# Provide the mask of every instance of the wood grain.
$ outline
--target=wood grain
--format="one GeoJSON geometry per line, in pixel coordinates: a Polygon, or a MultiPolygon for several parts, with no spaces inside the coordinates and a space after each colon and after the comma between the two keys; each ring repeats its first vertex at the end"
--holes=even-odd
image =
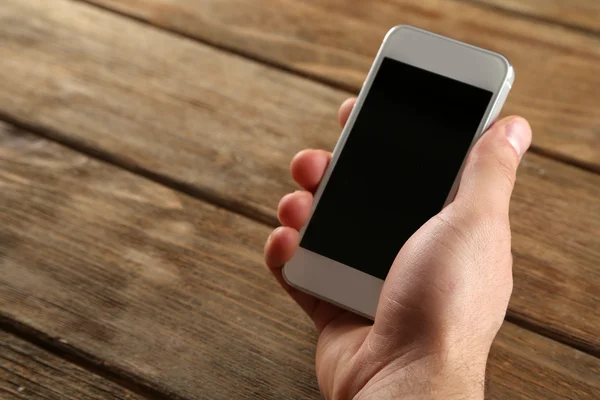
{"type": "Polygon", "coordinates": [[[549,399],[559,395],[564,399],[597,399],[600,392],[600,386],[598,359],[589,356],[581,357],[583,353],[550,340],[539,341],[539,336],[516,326],[505,322],[492,348],[489,360],[487,379],[486,399],[492,398],[503,399],[549,399]],[[579,377],[586,385],[574,385],[569,381],[583,370],[585,368],[585,375],[579,377]],[[515,393],[514,389],[519,387],[527,388],[528,393],[515,393]],[[513,363],[518,363],[519,367],[514,369],[513,363]],[[527,374],[522,373],[526,370],[527,374]]]}
{"type": "MultiPolygon", "coordinates": [[[[288,163],[295,152],[307,147],[332,149],[339,132],[335,117],[337,106],[348,94],[198,44],[84,5],[58,0],[50,4],[42,0],[6,0],[0,11],[0,111],[11,119],[29,124],[51,136],[89,150],[138,172],[143,172],[238,211],[276,224],[275,208],[280,197],[295,188],[289,178],[288,163]]],[[[600,301],[600,177],[532,154],[526,158],[520,171],[512,208],[515,261],[515,288],[508,318],[525,323],[594,354],[600,354],[600,317],[597,305],[600,301]]]]}
{"type": "Polygon", "coordinates": [[[515,12],[569,26],[591,31],[596,33],[600,33],[600,3],[596,0],[488,0],[468,0],[468,1],[496,7],[499,9],[515,12]]]}
{"type": "Polygon", "coordinates": [[[92,355],[101,360],[104,368],[121,370],[137,377],[136,383],[191,399],[286,398],[318,398],[313,363],[314,332],[307,320],[271,278],[262,263],[262,243],[268,234],[269,228],[108,165],[35,137],[2,126],[0,140],[0,313],[60,341],[66,349],[92,355]]]}
{"type": "Polygon", "coordinates": [[[0,331],[0,398],[7,400],[19,399],[30,400],[93,400],[109,399],[136,400],[144,398],[130,391],[88,371],[8,333],[0,331]]]}
{"type": "MultiPolygon", "coordinates": [[[[0,126],[0,236],[0,315],[45,333],[68,349],[100,359],[104,368],[121,370],[138,384],[187,399],[255,399],[320,398],[314,375],[315,334],[307,319],[276,284],[262,265],[261,248],[270,228],[36,137],[6,126],[0,126]]],[[[591,398],[599,389],[600,360],[506,322],[495,343],[489,369],[489,399],[540,399],[591,398]]]]}
{"type": "Polygon", "coordinates": [[[340,85],[358,91],[387,29],[398,24],[410,24],[500,52],[509,58],[516,70],[516,81],[505,107],[505,114],[521,114],[530,120],[535,132],[534,147],[545,153],[600,171],[600,39],[597,35],[588,35],[558,26],[485,9],[469,3],[444,0],[405,1],[393,0],[355,1],[339,0],[255,0],[250,2],[240,0],[86,0],[148,21],[153,24],[171,29],[216,45],[340,85]]]}

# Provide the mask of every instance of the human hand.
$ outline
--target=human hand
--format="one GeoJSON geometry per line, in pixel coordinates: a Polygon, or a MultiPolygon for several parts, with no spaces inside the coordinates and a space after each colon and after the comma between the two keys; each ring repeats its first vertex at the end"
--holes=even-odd
{"type": "MultiPolygon", "coordinates": [[[[519,162],[531,141],[531,130],[526,121],[518,117],[509,117],[495,123],[479,140],[469,155],[455,200],[420,228],[404,245],[396,258],[383,286],[374,323],[347,311],[292,288],[283,279],[281,267],[291,258],[299,243],[299,230],[308,220],[313,200],[313,194],[322,178],[332,154],[322,150],[305,150],[297,154],[291,162],[291,176],[304,190],[285,195],[279,203],[278,214],[282,226],[273,231],[265,246],[265,261],[279,282],[313,320],[319,333],[316,358],[316,371],[321,391],[327,399],[385,399],[389,398],[422,399],[483,398],[485,368],[491,344],[503,321],[512,289],[512,266],[509,204],[519,162]]],[[[350,98],[341,107],[339,112],[340,124],[345,125],[355,100],[350,98]]]]}

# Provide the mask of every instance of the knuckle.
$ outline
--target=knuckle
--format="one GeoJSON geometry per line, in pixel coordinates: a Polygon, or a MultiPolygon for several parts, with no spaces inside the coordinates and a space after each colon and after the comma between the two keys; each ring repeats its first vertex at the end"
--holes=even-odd
{"type": "Polygon", "coordinates": [[[516,173],[519,161],[518,155],[507,141],[491,141],[491,140],[480,144],[470,159],[471,167],[475,170],[485,169],[491,171],[496,175],[506,184],[506,188],[512,190],[516,180],[516,173]]]}
{"type": "Polygon", "coordinates": [[[504,179],[510,189],[512,189],[514,186],[516,178],[516,173],[518,161],[516,158],[516,152],[515,154],[511,147],[510,149],[502,149],[502,151],[493,152],[496,160],[496,167],[499,173],[504,179]]]}
{"type": "Polygon", "coordinates": [[[432,218],[440,228],[441,231],[446,232],[452,237],[464,240],[468,235],[463,229],[463,224],[457,222],[452,216],[448,214],[447,209],[442,211],[432,218]]]}

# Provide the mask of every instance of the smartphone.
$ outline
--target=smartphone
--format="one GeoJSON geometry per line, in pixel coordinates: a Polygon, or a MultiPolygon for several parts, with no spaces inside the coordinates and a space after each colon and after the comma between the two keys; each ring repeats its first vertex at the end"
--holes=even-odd
{"type": "Polygon", "coordinates": [[[383,283],[398,252],[413,233],[454,199],[464,162],[471,147],[500,112],[514,80],[513,68],[505,57],[499,54],[410,26],[400,25],[388,32],[361,90],[356,104],[333,152],[332,159],[316,193],[309,221],[301,230],[300,246],[283,270],[284,279],[293,287],[373,320],[383,283]]]}

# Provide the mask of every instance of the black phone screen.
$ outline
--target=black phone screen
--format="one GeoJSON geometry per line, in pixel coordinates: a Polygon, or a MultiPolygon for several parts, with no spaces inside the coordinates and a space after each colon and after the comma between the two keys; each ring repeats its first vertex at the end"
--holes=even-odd
{"type": "Polygon", "coordinates": [[[492,96],[492,92],[385,57],[382,62],[367,96],[301,241],[301,247],[384,280],[400,248],[416,230],[442,209],[474,136],[492,96]]]}

